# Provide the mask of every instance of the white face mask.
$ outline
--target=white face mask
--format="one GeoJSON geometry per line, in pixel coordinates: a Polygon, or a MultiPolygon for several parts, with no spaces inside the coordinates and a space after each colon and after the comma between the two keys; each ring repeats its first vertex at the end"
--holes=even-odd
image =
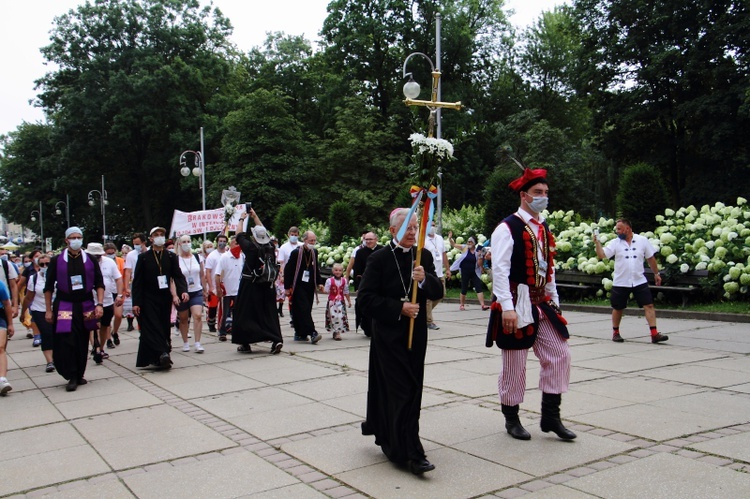
{"type": "Polygon", "coordinates": [[[70,239],[69,242],[70,249],[78,251],[82,247],[83,241],[82,239],[70,239]]]}
{"type": "Polygon", "coordinates": [[[538,197],[532,197],[532,201],[528,203],[529,208],[536,213],[540,213],[547,208],[548,204],[548,197],[544,196],[540,196],[538,197]]]}
{"type": "Polygon", "coordinates": [[[305,243],[306,248],[310,250],[313,250],[314,248],[314,244],[309,243],[305,243]]]}
{"type": "Polygon", "coordinates": [[[111,258],[109,259],[115,260],[116,258],[116,254],[112,253],[114,254],[106,254],[106,257],[111,258]]]}
{"type": "Polygon", "coordinates": [[[192,248],[191,243],[181,243],[181,248],[183,252],[190,252],[192,248]]]}
{"type": "Polygon", "coordinates": [[[165,245],[166,240],[165,236],[157,236],[153,238],[153,244],[156,246],[161,247],[165,245]]]}

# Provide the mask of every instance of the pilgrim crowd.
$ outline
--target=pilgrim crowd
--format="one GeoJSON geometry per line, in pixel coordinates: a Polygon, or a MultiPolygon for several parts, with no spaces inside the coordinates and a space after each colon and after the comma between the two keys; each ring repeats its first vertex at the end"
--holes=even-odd
{"type": "MultiPolygon", "coordinates": [[[[565,441],[577,437],[560,419],[561,396],[568,390],[571,363],[567,323],[563,317],[555,283],[554,238],[543,217],[549,193],[545,170],[527,170],[508,186],[518,198],[520,208],[499,222],[491,237],[491,250],[484,257],[473,237],[464,245],[457,245],[449,233],[448,243],[463,250],[459,258],[449,266],[444,239],[429,224],[421,250],[417,244],[420,228],[412,209],[395,208],[388,219],[391,240],[381,247],[374,232],[366,232],[346,267],[335,263],[328,278],[322,276],[314,232],[291,227],[283,244],[271,237],[253,208],[242,214],[237,234],[220,234],[215,242],[205,241],[196,253],[188,235],[169,240],[165,227],[155,226],[147,233],[133,233],[131,246],[93,242],[84,245],[84,230],[75,226],[65,230],[65,247],[58,253],[35,250],[23,256],[0,252],[0,395],[6,395],[12,388],[6,376],[8,340],[15,335],[13,320],[17,316],[43,354],[46,373],[57,372],[66,382],[65,389],[71,392],[88,383],[85,376],[89,359],[100,365],[122,341],[119,332],[125,318],[128,331],[138,330],[137,368],[167,371],[172,367],[173,336],[182,340],[182,351],[203,354],[203,322],[221,343],[231,340],[239,354],[250,354],[258,343],[274,356],[284,348],[280,320],[287,311],[295,341],[318,344],[323,336],[312,316],[313,304],[322,298],[326,306],[324,328],[335,342],[351,331],[348,309],[352,309],[351,284],[356,292],[354,327],[370,338],[367,410],[361,433],[372,436],[390,461],[417,475],[433,470],[418,435],[428,331],[439,329],[432,315],[445,293],[445,280],[454,272],[461,272],[460,310],[464,310],[469,286],[476,291],[482,310],[489,310],[486,347],[499,346],[502,360],[497,386],[507,433],[517,440],[530,440],[531,434],[522,426],[518,412],[526,390],[526,364],[529,348],[540,361],[539,387],[542,392],[541,432],[552,432],[565,441]],[[492,284],[490,302],[485,301],[479,276],[485,259],[491,262],[492,284]]],[[[643,273],[644,258],[658,276],[653,249],[633,232],[628,220],[617,221],[617,238],[603,247],[596,241],[598,256],[615,259],[615,288],[613,295],[613,341],[622,342],[618,327],[631,290],[646,311],[653,344],[669,339],[657,332],[653,304],[643,273]]]]}

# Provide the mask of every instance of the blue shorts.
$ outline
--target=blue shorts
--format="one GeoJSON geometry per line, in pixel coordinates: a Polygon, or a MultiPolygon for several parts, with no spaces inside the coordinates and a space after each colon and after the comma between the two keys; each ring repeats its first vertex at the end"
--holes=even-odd
{"type": "Polygon", "coordinates": [[[176,307],[178,312],[189,310],[193,306],[203,306],[204,303],[203,298],[203,290],[193,292],[189,293],[189,300],[184,303],[180,303],[180,305],[176,307]]]}

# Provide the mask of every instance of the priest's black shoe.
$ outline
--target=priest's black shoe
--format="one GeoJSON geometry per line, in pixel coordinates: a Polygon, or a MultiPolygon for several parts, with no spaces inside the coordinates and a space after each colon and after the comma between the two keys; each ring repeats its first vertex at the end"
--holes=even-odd
{"type": "Polygon", "coordinates": [[[504,403],[501,407],[506,420],[505,427],[507,431],[513,438],[521,440],[530,440],[531,436],[522,426],[518,415],[519,411],[519,405],[512,406],[504,405],[504,403]]]}
{"type": "Polygon", "coordinates": [[[426,459],[422,459],[418,460],[408,460],[408,467],[411,472],[416,475],[420,475],[426,472],[434,470],[435,466],[426,459]]]}
{"type": "Polygon", "coordinates": [[[166,353],[162,353],[159,360],[159,364],[162,368],[167,369],[171,368],[172,364],[169,354],[165,352],[166,353]]]}
{"type": "Polygon", "coordinates": [[[66,386],[66,391],[70,392],[75,391],[76,391],[78,384],[76,379],[72,379],[70,380],[69,380],[66,386]]]}

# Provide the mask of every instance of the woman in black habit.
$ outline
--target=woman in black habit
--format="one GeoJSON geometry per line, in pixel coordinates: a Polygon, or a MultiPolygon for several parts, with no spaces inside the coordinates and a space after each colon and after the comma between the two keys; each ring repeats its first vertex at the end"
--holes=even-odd
{"type": "MultiPolygon", "coordinates": [[[[280,354],[283,344],[276,306],[275,280],[278,272],[274,260],[273,269],[262,269],[261,267],[269,264],[264,255],[274,255],[275,251],[270,242],[270,237],[254,210],[250,207],[249,212],[255,223],[251,235],[243,231],[236,234],[236,240],[245,256],[245,262],[238,292],[233,309],[232,342],[239,345],[236,350],[245,353],[253,352],[249,344],[268,341],[272,342],[271,354],[280,354]]],[[[246,214],[240,218],[240,227],[244,227],[246,214]]]]}

